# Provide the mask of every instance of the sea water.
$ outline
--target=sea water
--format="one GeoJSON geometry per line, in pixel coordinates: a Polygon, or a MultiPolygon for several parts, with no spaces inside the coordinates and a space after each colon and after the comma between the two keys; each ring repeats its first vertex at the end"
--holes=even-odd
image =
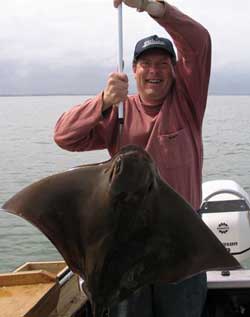
{"type": "MultiPolygon", "coordinates": [[[[72,106],[83,102],[88,96],[25,96],[23,97],[0,97],[0,125],[1,129],[0,142],[0,206],[9,198],[22,188],[37,180],[52,174],[66,170],[74,166],[87,163],[105,161],[109,156],[106,150],[76,153],[63,150],[56,145],[53,140],[54,125],[61,114],[72,106]]],[[[232,179],[239,183],[250,194],[250,96],[209,96],[207,108],[203,125],[204,157],[203,180],[226,179],[232,179]]],[[[0,272],[10,271],[27,261],[57,260],[62,258],[49,240],[37,229],[22,218],[0,211],[0,272]]]]}

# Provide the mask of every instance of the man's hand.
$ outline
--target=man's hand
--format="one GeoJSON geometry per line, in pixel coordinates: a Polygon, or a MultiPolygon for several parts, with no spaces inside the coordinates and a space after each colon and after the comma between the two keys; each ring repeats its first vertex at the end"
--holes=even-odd
{"type": "Polygon", "coordinates": [[[114,6],[117,8],[122,2],[126,4],[128,6],[132,8],[136,8],[139,11],[143,11],[145,10],[148,3],[148,0],[114,0],[114,6]]]}
{"type": "Polygon", "coordinates": [[[155,17],[162,17],[164,13],[164,4],[161,2],[156,1],[152,0],[113,0],[114,5],[116,8],[122,3],[123,3],[132,8],[135,8],[140,12],[146,11],[147,12],[151,15],[155,17]]]}
{"type": "Polygon", "coordinates": [[[114,105],[118,105],[120,102],[125,100],[128,94],[128,78],[126,74],[117,72],[115,73],[111,73],[108,78],[107,85],[103,93],[103,111],[114,105]]]}

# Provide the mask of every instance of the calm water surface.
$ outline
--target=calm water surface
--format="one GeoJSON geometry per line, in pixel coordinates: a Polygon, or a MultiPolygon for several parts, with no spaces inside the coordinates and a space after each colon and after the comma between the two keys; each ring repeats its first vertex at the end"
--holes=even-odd
{"type": "MultiPolygon", "coordinates": [[[[1,129],[0,142],[1,147],[0,158],[0,205],[23,187],[41,178],[57,172],[63,171],[80,164],[103,161],[109,157],[106,151],[96,151],[80,153],[73,153],[62,150],[53,142],[53,131],[55,123],[63,111],[76,104],[80,103],[88,97],[85,96],[35,96],[30,97],[0,97],[0,125],[1,129]]],[[[250,194],[250,127],[249,123],[250,115],[250,96],[210,96],[203,127],[204,149],[205,158],[203,171],[204,181],[216,179],[234,179],[250,194]]],[[[48,239],[24,219],[0,211],[0,272],[10,271],[27,261],[36,261],[62,259],[60,255],[48,239]]]]}

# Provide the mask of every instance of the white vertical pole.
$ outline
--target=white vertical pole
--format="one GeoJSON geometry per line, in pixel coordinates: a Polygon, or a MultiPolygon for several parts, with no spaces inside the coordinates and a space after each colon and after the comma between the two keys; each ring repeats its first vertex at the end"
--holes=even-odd
{"type": "MultiPolygon", "coordinates": [[[[122,2],[118,7],[118,72],[123,72],[123,32],[122,13],[122,2]]],[[[123,123],[124,116],[123,109],[123,105],[122,101],[119,105],[118,112],[118,117],[120,124],[120,133],[121,131],[121,127],[123,123]]]]}

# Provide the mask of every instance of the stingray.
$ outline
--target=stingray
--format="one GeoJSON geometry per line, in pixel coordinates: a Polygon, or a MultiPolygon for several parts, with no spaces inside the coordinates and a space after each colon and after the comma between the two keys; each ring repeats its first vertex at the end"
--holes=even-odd
{"type": "Polygon", "coordinates": [[[127,297],[142,286],[159,281],[174,283],[178,282],[204,271],[219,269],[232,269],[239,268],[240,264],[224,247],[189,204],[166,183],[161,178],[154,163],[149,154],[139,147],[131,145],[125,147],[110,160],[103,163],[79,166],[68,171],[50,176],[32,184],[19,192],[3,205],[3,209],[24,218],[40,229],[51,241],[62,255],[70,269],[84,279],[83,287],[90,301],[94,317],[102,317],[106,309],[127,297]]]}

